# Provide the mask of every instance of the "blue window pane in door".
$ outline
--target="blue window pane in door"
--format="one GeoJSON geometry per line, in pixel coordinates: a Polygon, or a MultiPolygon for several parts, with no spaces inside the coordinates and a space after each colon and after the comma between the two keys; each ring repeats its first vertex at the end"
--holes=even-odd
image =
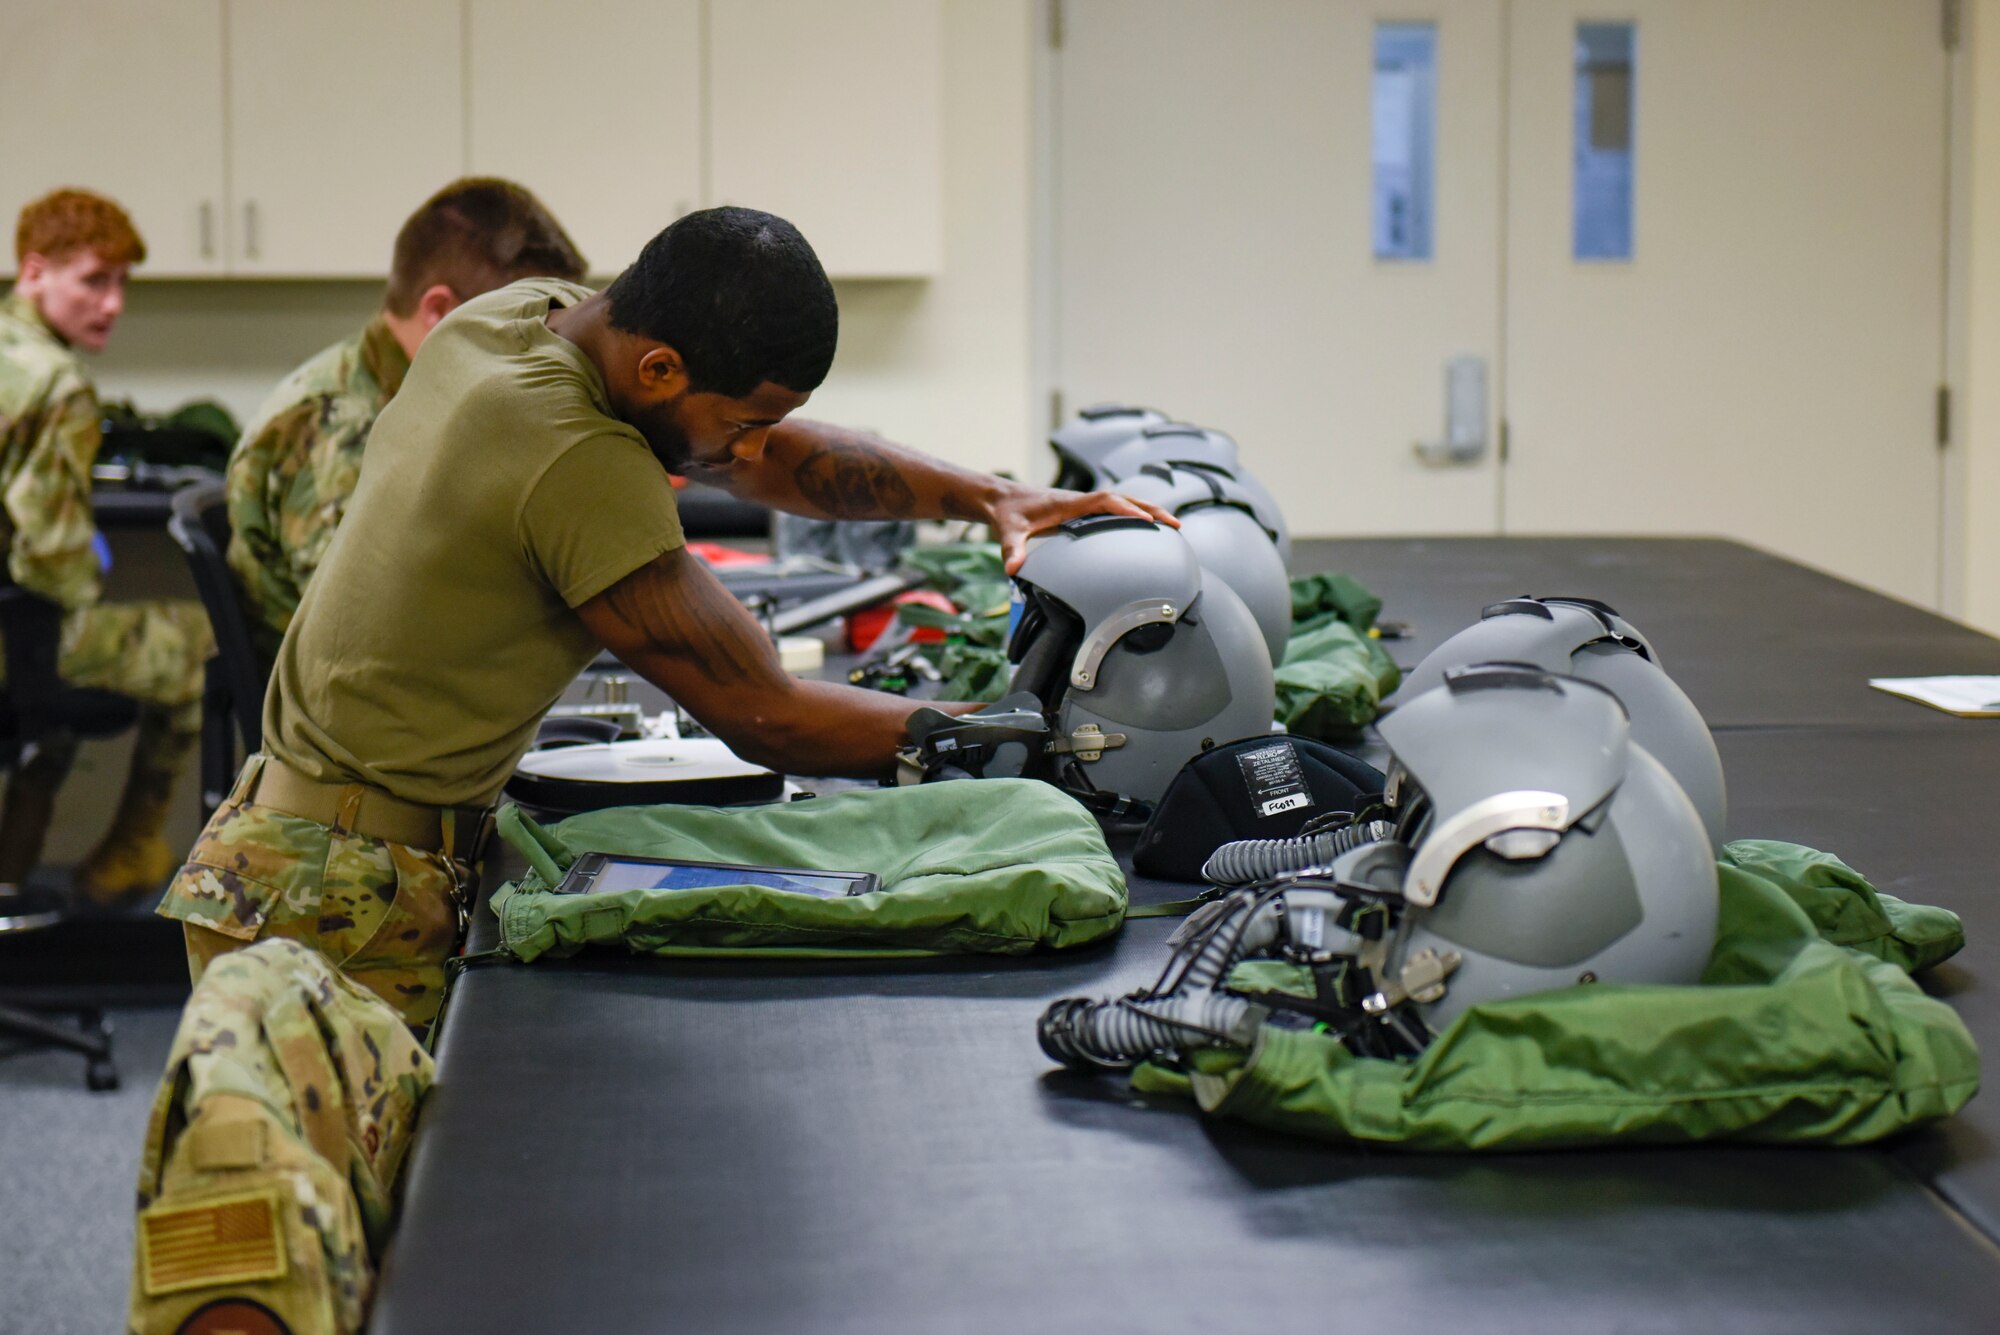
{"type": "Polygon", "coordinates": [[[1576,26],[1575,91],[1574,256],[1581,260],[1630,260],[1633,253],[1635,27],[1629,23],[1581,23],[1576,26]]]}
{"type": "Polygon", "coordinates": [[[1435,107],[1435,26],[1430,24],[1382,23],[1375,30],[1372,94],[1372,219],[1373,255],[1379,259],[1424,260],[1432,256],[1432,202],[1435,107]]]}

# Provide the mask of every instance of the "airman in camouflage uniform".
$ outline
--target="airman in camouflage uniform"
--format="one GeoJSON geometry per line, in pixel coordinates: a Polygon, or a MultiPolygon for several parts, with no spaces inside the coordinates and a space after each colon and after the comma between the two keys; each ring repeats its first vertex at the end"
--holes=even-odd
{"type": "Polygon", "coordinates": [[[551,276],[580,281],[586,264],[565,233],[529,191],[509,181],[467,177],[438,192],[407,220],[397,238],[385,306],[361,332],[320,352],[286,377],[262,406],[231,455],[227,486],[232,535],[228,553],[260,649],[269,663],[297,608],[306,584],[319,566],[357,484],[370,427],[400,387],[412,357],[430,328],[464,300],[522,278],[551,276]]]}
{"type": "MultiPolygon", "coordinates": [[[[465,178],[440,190],[407,220],[396,239],[384,307],[361,333],[320,353],[287,377],[264,405],[233,452],[227,478],[232,534],[229,559],[266,656],[273,656],[359,482],[365,446],[374,421],[398,390],[422,339],[462,301],[528,276],[582,277],[586,263],[552,214],[523,186],[493,178],[465,178]]],[[[428,1026],[442,1001],[445,961],[456,951],[469,881],[470,830],[454,845],[433,851],[356,831],[363,786],[345,789],[346,814],[324,824],[255,800],[263,757],[252,757],[229,800],[211,820],[158,910],[183,923],[191,974],[198,980],[218,955],[269,935],[292,938],[317,948],[348,976],[382,997],[417,1031],[428,1026]]],[[[438,812],[443,830],[453,828],[450,814],[438,812]]]]}
{"type": "MultiPolygon", "coordinates": [[[[204,664],[215,648],[204,609],[194,600],[104,604],[90,495],[91,472],[101,441],[100,410],[74,349],[39,303],[17,290],[0,302],[0,523],[10,582],[63,608],[58,673],[70,685],[114,692],[140,701],[139,735],[124,795],[109,832],[78,870],[78,885],[93,900],[116,901],[157,888],[174,866],[174,853],[160,837],[173,785],[198,736],[204,664]]],[[[60,739],[10,777],[6,821],[0,829],[0,879],[19,880],[39,854],[55,789],[67,768],[73,745],[60,739]]],[[[83,192],[65,191],[29,206],[22,216],[21,243],[33,236],[32,220],[51,211],[109,210],[129,229],[117,206],[83,192]]],[[[89,330],[100,347],[118,307],[89,330]]],[[[31,250],[23,258],[24,278],[31,255],[47,273],[49,260],[31,250]]]]}
{"type": "Polygon", "coordinates": [[[392,1225],[394,1189],[419,1107],[434,1079],[434,1064],[389,1007],[342,977],[317,953],[293,942],[272,939],[220,961],[203,978],[186,1005],[154,1107],[139,1175],[139,1214],[129,1330],[142,1335],[179,1330],[190,1315],[214,1304],[235,1304],[248,1314],[261,1307],[299,1335],[352,1333],[362,1327],[378,1261],[392,1225]]]}
{"type": "Polygon", "coordinates": [[[277,645],[296,610],[306,583],[318,567],[356,485],[369,429],[401,384],[410,360],[384,315],[378,314],[362,332],[324,350],[286,376],[248,427],[229,460],[227,485],[231,536],[227,557],[251,610],[251,627],[268,661],[277,645]]]}

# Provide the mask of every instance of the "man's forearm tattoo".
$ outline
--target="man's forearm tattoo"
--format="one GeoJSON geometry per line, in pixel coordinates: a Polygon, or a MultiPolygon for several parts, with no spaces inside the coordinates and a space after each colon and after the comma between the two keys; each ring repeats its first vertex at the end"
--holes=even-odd
{"type": "Polygon", "coordinates": [[[970,500],[955,488],[947,487],[940,498],[939,509],[945,517],[957,519],[978,519],[978,512],[970,500]]]}
{"type": "Polygon", "coordinates": [[[916,512],[917,497],[894,459],[856,441],[814,446],[794,469],[794,481],[801,496],[827,515],[837,518],[908,518],[916,512]]]}

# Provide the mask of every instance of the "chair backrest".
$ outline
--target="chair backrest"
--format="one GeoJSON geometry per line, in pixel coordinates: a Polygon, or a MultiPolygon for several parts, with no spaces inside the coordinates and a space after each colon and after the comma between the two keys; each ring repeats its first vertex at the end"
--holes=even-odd
{"type": "Polygon", "coordinates": [[[217,642],[217,658],[246,754],[261,749],[261,720],[268,670],[256,648],[236,583],[225,556],[230,535],[225,486],[219,482],[186,487],[174,494],[168,532],[187,556],[198,594],[209,615],[217,642]]]}
{"type": "Polygon", "coordinates": [[[55,603],[10,583],[0,583],[0,641],[4,641],[6,683],[0,690],[0,766],[14,764],[27,748],[40,742],[53,730],[62,729],[86,737],[107,736],[132,725],[138,711],[135,700],[101,690],[71,688],[61,680],[58,670],[63,612],[55,603]]]}
{"type": "Polygon", "coordinates": [[[0,586],[0,639],[4,639],[6,687],[0,710],[7,716],[5,730],[15,748],[39,741],[53,717],[55,704],[63,689],[57,670],[60,642],[61,609],[56,604],[15,585],[0,586]]]}

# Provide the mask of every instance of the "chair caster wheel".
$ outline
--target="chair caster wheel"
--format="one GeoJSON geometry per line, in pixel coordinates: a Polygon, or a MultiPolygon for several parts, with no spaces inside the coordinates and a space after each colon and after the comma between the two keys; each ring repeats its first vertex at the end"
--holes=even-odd
{"type": "Polygon", "coordinates": [[[120,1086],[120,1075],[115,1065],[108,1059],[93,1059],[88,1063],[86,1071],[86,1086],[92,1092],[107,1092],[116,1091],[120,1086]]]}

